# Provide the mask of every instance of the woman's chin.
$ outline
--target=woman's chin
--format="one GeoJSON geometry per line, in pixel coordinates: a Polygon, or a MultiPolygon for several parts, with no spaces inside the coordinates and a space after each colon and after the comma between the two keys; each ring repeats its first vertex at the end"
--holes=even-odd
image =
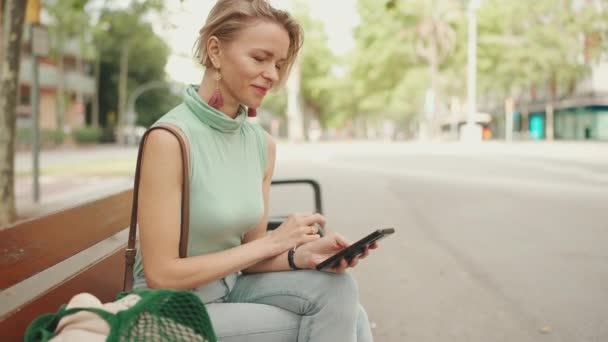
{"type": "Polygon", "coordinates": [[[256,101],[248,101],[243,104],[249,108],[259,108],[261,106],[262,102],[263,101],[260,100],[256,101]]]}

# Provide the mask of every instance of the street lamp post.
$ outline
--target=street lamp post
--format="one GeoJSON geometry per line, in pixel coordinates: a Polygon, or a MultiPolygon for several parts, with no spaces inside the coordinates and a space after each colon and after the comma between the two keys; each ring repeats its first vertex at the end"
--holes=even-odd
{"type": "Polygon", "coordinates": [[[476,80],[477,62],[476,58],[477,36],[477,23],[476,12],[480,6],[480,0],[470,0],[468,6],[467,15],[468,13],[468,53],[467,76],[467,122],[464,128],[462,138],[467,141],[479,141],[481,138],[481,133],[480,129],[475,123],[475,116],[477,111],[476,104],[476,80]]]}
{"type": "Polygon", "coordinates": [[[300,142],[304,139],[303,116],[300,99],[301,83],[301,67],[300,62],[302,61],[298,59],[294,64],[289,78],[287,82],[288,103],[287,104],[287,128],[289,142],[300,142]]]}

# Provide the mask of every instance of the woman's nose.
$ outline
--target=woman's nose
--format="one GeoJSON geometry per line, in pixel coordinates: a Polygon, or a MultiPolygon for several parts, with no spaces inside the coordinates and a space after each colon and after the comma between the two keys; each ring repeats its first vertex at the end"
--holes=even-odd
{"type": "Polygon", "coordinates": [[[274,82],[278,81],[279,77],[278,71],[274,65],[272,65],[269,69],[267,68],[263,74],[264,77],[274,82]]]}

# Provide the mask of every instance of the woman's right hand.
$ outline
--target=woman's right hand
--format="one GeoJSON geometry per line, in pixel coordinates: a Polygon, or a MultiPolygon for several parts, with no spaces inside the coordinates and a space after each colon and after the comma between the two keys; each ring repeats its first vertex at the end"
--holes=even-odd
{"type": "Polygon", "coordinates": [[[279,255],[287,250],[319,239],[320,237],[314,224],[318,224],[324,226],[326,221],[324,216],[320,214],[292,214],[277,228],[267,235],[268,240],[270,243],[274,255],[279,255]]]}

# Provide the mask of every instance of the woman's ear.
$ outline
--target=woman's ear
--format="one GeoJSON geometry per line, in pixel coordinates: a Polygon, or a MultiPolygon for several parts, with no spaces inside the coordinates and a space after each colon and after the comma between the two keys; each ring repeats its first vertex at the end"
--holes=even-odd
{"type": "Polygon", "coordinates": [[[216,69],[221,69],[221,64],[220,60],[221,52],[219,39],[215,36],[212,36],[208,39],[207,44],[207,54],[212,66],[216,69]]]}

